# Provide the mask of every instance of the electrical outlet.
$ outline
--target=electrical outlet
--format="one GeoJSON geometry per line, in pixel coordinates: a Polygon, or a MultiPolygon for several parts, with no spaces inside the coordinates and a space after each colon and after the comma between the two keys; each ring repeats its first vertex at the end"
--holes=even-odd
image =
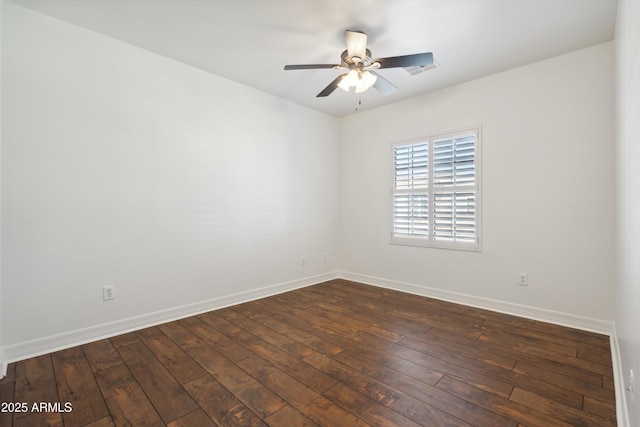
{"type": "Polygon", "coordinates": [[[115,298],[115,286],[104,286],[103,289],[103,301],[112,300],[115,298]]]}
{"type": "Polygon", "coordinates": [[[632,397],[634,394],[634,386],[635,386],[634,382],[635,382],[633,369],[630,369],[629,379],[628,383],[628,387],[626,387],[626,389],[630,394],[632,397]]]}
{"type": "Polygon", "coordinates": [[[302,256],[301,258],[300,265],[302,266],[306,266],[306,256],[302,256]]]}
{"type": "Polygon", "coordinates": [[[326,262],[324,263],[328,262],[328,257],[326,253],[324,254],[323,255],[323,262],[326,262]]]}
{"type": "Polygon", "coordinates": [[[528,286],[528,273],[518,273],[518,285],[521,286],[528,286]]]}

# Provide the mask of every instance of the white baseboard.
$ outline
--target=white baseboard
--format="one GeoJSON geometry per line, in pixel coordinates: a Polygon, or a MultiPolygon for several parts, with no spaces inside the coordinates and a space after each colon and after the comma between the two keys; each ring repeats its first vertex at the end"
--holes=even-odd
{"type": "Polygon", "coordinates": [[[339,278],[418,295],[537,320],[613,336],[614,332],[613,323],[554,311],[459,293],[350,272],[332,272],[305,278],[190,304],[85,328],[5,346],[0,351],[0,372],[5,372],[9,363],[133,331],[163,323],[289,291],[334,279],[339,278]]]}
{"type": "Polygon", "coordinates": [[[338,278],[336,271],[324,274],[305,278],[221,297],[167,309],[142,315],[50,336],[15,344],[3,346],[4,357],[1,361],[4,371],[9,363],[49,353],[106,338],[195,315],[214,310],[274,295],[338,278]]]}
{"type": "Polygon", "coordinates": [[[397,281],[349,272],[341,272],[337,275],[343,279],[354,281],[370,285],[432,298],[488,310],[555,324],[611,336],[614,332],[614,322],[606,321],[534,307],[460,293],[397,281]]]}
{"type": "Polygon", "coordinates": [[[628,410],[625,389],[625,376],[622,365],[618,339],[615,328],[610,338],[610,344],[612,355],[612,361],[614,378],[616,405],[616,415],[618,427],[631,427],[628,410]]]}

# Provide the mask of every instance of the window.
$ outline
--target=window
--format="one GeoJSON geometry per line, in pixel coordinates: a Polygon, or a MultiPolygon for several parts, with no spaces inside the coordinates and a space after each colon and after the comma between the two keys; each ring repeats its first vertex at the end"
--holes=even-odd
{"type": "Polygon", "coordinates": [[[480,178],[479,149],[480,129],[476,128],[427,138],[417,141],[401,143],[393,145],[394,166],[392,243],[436,247],[475,250],[480,250],[480,178]]]}

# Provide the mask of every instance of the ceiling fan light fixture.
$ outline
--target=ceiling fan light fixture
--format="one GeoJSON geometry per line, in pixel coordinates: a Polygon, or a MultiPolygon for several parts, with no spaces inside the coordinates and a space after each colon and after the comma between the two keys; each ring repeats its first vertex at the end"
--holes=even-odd
{"type": "Polygon", "coordinates": [[[353,86],[356,93],[361,93],[365,91],[371,87],[376,82],[377,78],[375,75],[367,71],[351,69],[348,74],[344,75],[340,82],[338,83],[338,87],[348,92],[353,86]]]}

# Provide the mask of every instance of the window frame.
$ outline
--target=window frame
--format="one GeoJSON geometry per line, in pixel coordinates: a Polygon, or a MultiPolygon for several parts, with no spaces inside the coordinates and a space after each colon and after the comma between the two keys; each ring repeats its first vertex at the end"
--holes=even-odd
{"type": "Polygon", "coordinates": [[[422,138],[412,140],[393,143],[391,147],[391,219],[390,244],[481,252],[482,248],[482,188],[481,183],[482,173],[481,149],[482,129],[480,125],[473,127],[440,133],[422,138]],[[455,193],[456,189],[460,191],[474,191],[475,214],[474,229],[475,241],[471,242],[465,241],[447,241],[434,238],[434,193],[450,191],[455,193]],[[474,184],[440,186],[434,185],[434,170],[432,166],[435,141],[458,138],[470,134],[474,135],[475,139],[474,146],[474,184]],[[396,147],[409,146],[427,143],[428,149],[427,161],[428,177],[426,187],[401,189],[396,188],[396,147]],[[427,204],[428,216],[427,228],[428,232],[426,237],[418,236],[397,236],[395,232],[396,224],[396,195],[417,195],[426,194],[428,200],[427,204]]]}

